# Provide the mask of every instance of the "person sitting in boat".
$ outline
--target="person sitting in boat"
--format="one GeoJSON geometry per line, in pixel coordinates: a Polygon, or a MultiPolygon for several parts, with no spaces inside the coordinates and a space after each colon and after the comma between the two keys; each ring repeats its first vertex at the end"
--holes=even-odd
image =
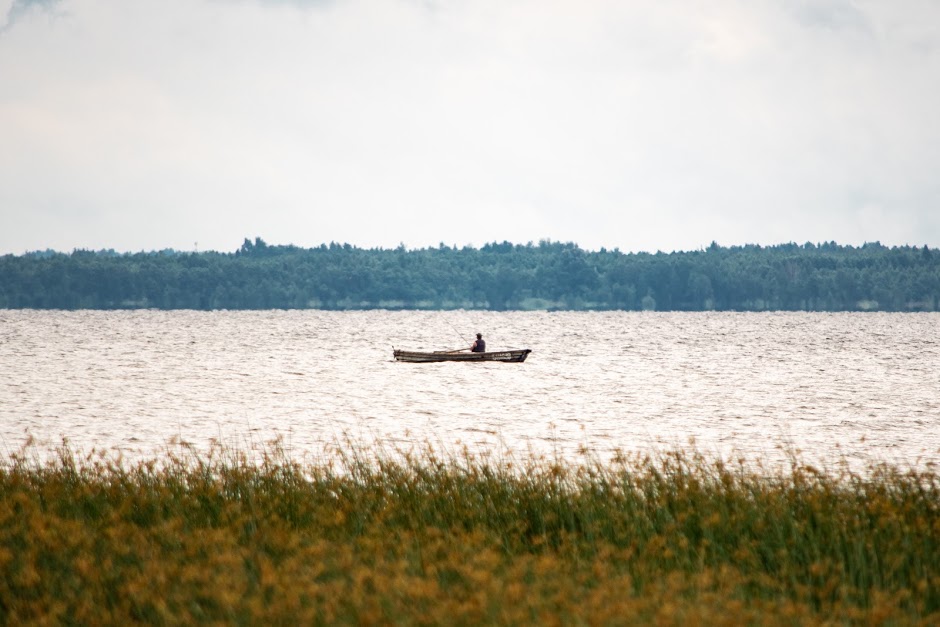
{"type": "Polygon", "coordinates": [[[471,347],[471,352],[485,352],[485,342],[482,338],[482,334],[477,332],[476,337],[477,339],[474,341],[471,347]]]}

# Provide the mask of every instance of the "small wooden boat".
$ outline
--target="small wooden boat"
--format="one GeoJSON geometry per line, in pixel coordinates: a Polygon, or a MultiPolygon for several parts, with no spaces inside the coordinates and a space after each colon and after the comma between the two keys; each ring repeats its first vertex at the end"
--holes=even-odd
{"type": "Polygon", "coordinates": [[[395,360],[403,362],[420,363],[445,362],[453,361],[468,362],[490,361],[501,362],[523,362],[531,351],[530,349],[514,349],[502,351],[483,352],[451,351],[421,352],[392,349],[395,360]]]}

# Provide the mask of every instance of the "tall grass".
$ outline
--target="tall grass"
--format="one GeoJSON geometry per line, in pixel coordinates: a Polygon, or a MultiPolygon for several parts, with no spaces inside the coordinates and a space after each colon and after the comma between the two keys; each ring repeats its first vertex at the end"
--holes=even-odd
{"type": "Polygon", "coordinates": [[[936,473],[881,465],[859,475],[843,467],[821,471],[793,458],[787,470],[769,472],[705,457],[693,451],[575,465],[553,460],[496,460],[465,453],[442,457],[430,448],[389,454],[347,446],[325,460],[300,465],[274,444],[258,462],[234,451],[173,454],[147,462],[127,463],[94,454],[81,456],[63,446],[55,460],[42,462],[21,453],[0,462],[0,623],[82,623],[333,623],[470,624],[481,623],[609,624],[613,623],[708,624],[937,623],[940,619],[940,485],[936,473]]]}

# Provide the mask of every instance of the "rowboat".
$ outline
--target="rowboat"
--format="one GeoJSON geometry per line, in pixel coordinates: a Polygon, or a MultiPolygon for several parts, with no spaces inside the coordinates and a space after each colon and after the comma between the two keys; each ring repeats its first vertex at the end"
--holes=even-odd
{"type": "Polygon", "coordinates": [[[422,352],[393,349],[393,354],[396,361],[415,363],[447,362],[451,361],[468,362],[490,361],[499,362],[523,362],[531,351],[530,349],[514,349],[503,351],[482,352],[448,351],[422,352]]]}

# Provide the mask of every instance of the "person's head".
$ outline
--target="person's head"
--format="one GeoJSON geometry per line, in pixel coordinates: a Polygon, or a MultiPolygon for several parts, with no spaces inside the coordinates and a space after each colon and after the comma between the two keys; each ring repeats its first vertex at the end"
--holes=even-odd
{"type": "Polygon", "coordinates": [[[482,335],[481,333],[477,333],[476,336],[477,339],[482,339],[482,335]]]}

